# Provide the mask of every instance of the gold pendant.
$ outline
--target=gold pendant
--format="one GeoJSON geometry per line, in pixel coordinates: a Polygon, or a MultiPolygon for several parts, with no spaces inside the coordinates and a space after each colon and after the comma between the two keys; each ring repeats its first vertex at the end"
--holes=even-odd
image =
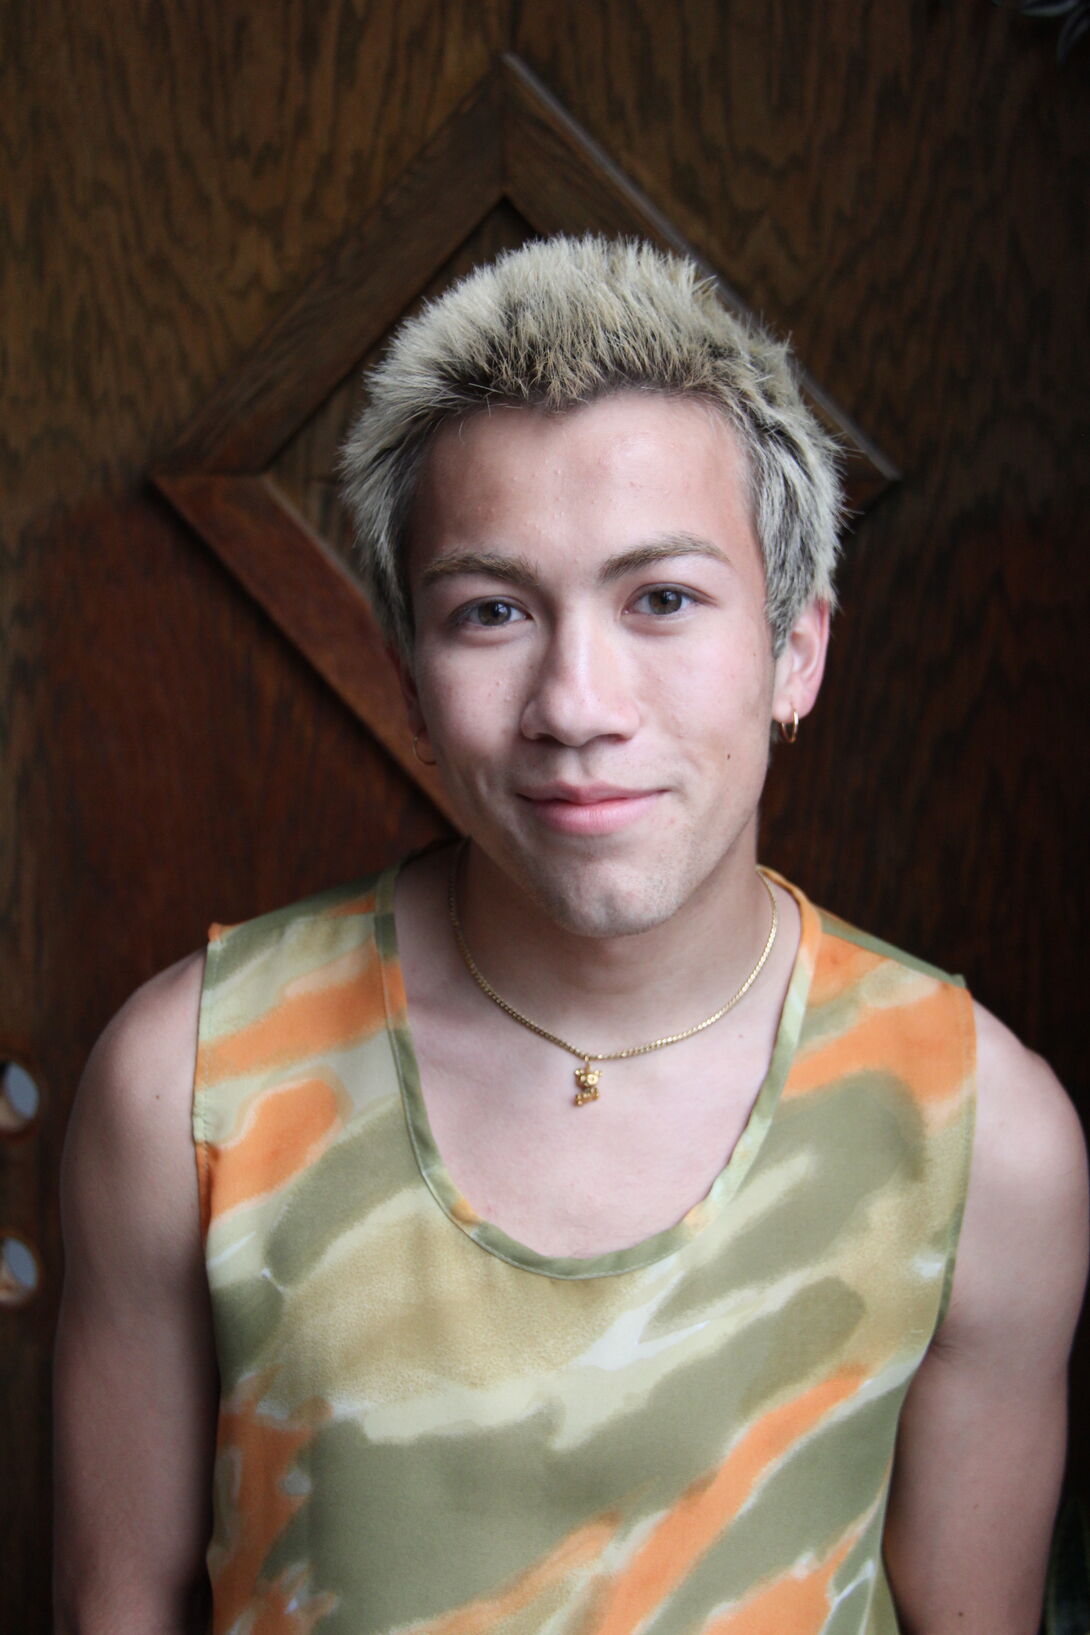
{"type": "Polygon", "coordinates": [[[581,1106],[598,1098],[599,1093],[597,1087],[601,1076],[599,1068],[591,1067],[589,1059],[582,1066],[576,1069],[574,1073],[577,1090],[574,1100],[575,1106],[581,1106]]]}

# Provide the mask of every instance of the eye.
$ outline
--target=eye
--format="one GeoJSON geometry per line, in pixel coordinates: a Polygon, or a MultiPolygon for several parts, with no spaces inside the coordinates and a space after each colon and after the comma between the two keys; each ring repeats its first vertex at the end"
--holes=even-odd
{"type": "Polygon", "coordinates": [[[634,601],[633,606],[636,611],[659,617],[673,615],[683,611],[695,601],[693,594],[675,586],[656,586],[643,591],[634,601]]]}
{"type": "Polygon", "coordinates": [[[456,618],[457,624],[491,628],[502,627],[524,619],[526,615],[518,606],[502,598],[491,598],[470,604],[459,612],[456,618]]]}

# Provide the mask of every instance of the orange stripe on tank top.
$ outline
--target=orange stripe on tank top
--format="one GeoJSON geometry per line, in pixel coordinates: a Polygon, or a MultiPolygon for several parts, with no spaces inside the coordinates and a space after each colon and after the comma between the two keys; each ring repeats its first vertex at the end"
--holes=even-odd
{"type": "Polygon", "coordinates": [[[214,1083],[345,1046],[376,1033],[386,1024],[378,956],[372,949],[349,980],[332,981],[285,998],[251,1024],[219,1038],[210,1038],[203,1042],[200,1065],[202,1082],[214,1083]]]}
{"type": "Polygon", "coordinates": [[[213,1180],[212,1199],[216,1219],[241,1204],[274,1191],[305,1170],[321,1154],[342,1122],[338,1094],[327,1082],[316,1078],[276,1087],[263,1095],[250,1113],[238,1137],[208,1151],[213,1180]]]}
{"type": "Polygon", "coordinates": [[[746,1432],[713,1476],[693,1485],[660,1521],[632,1559],[610,1583],[597,1617],[590,1622],[593,1635],[633,1635],[664,1603],[738,1513],[773,1466],[835,1408],[857,1390],[864,1376],[861,1370],[845,1370],[764,1415],[746,1432]]]}
{"type": "Polygon", "coordinates": [[[835,932],[824,936],[818,961],[812,978],[809,999],[810,1007],[819,1007],[835,1001],[865,980],[884,961],[877,954],[836,936],[835,932]]]}
{"type": "Polygon", "coordinates": [[[760,1590],[729,1612],[705,1626],[703,1635],[767,1635],[773,1631],[788,1635],[817,1635],[824,1627],[833,1603],[831,1585],[833,1577],[848,1555],[858,1535],[854,1529],[852,1535],[841,1542],[829,1557],[810,1571],[799,1574],[793,1572],[760,1590]]]}
{"type": "Polygon", "coordinates": [[[229,1630],[253,1612],[271,1586],[261,1585],[261,1569],[270,1548],[304,1502],[301,1496],[287,1492],[283,1481],[330,1412],[325,1405],[308,1404],[303,1418],[278,1421],[258,1407],[268,1382],[263,1376],[255,1376],[220,1413],[216,1473],[230,1484],[236,1530],[228,1540],[214,1540],[208,1558],[215,1594],[215,1630],[229,1630]]]}
{"type": "Polygon", "coordinates": [[[575,1571],[590,1567],[600,1558],[616,1531],[616,1521],[605,1519],[589,1523],[570,1534],[552,1551],[495,1593],[427,1622],[411,1626],[412,1635],[486,1635],[507,1619],[532,1607],[533,1603],[556,1583],[575,1571]]]}
{"type": "Polygon", "coordinates": [[[929,993],[907,1004],[873,1009],[863,1015],[849,1030],[808,1051],[801,1049],[792,1067],[783,1093],[786,1098],[834,1084],[840,1079],[863,1072],[887,1073],[903,1080],[917,1100],[937,1103],[955,1096],[963,1084],[967,1069],[965,1033],[959,1013],[969,1003],[964,990],[937,983],[929,993]],[[905,1079],[905,1062],[913,1063],[913,1078],[905,1079]]]}

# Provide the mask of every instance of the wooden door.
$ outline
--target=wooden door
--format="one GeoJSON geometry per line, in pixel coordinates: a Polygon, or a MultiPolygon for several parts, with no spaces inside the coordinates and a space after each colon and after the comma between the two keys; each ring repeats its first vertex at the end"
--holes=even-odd
{"type": "MultiPolygon", "coordinates": [[[[846,544],[841,615],[825,695],[794,751],[778,753],[766,804],[764,855],[846,916],[957,970],[1084,1094],[1078,935],[1085,909],[1079,617],[1087,602],[1078,528],[1086,501],[1086,52],[1057,69],[1054,29],[984,3],[771,0],[373,0],[157,0],[76,9],[55,0],[10,0],[4,14],[2,317],[8,389],[0,454],[4,496],[0,594],[0,1061],[18,1068],[0,1080],[0,1342],[4,1436],[0,1623],[33,1634],[48,1629],[49,1353],[61,1267],[55,1179],[66,1114],[84,1055],[106,1019],[136,983],[200,942],[208,920],[241,918],[377,865],[445,831],[447,821],[410,759],[387,672],[344,560],[343,523],[329,483],[332,447],[354,400],[353,372],[397,314],[460,268],[533,230],[600,225],[686,241],[735,296],[793,338],[814,386],[851,443],[859,519],[846,544]]],[[[1081,1362],[1075,1428],[1086,1429],[1081,1362]]]]}

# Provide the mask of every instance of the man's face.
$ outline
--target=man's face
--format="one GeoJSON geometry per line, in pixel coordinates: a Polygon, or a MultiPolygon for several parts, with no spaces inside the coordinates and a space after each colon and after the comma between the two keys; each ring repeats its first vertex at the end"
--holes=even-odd
{"type": "MultiPolygon", "coordinates": [[[[645,930],[670,918],[707,882],[753,866],[757,804],[765,778],[771,717],[809,708],[813,692],[796,685],[808,629],[803,618],[779,662],[772,658],[761,553],[750,520],[743,457],[725,419],[704,403],[630,391],[553,418],[529,408],[503,408],[444,427],[428,456],[413,516],[409,566],[416,635],[413,674],[405,677],[414,727],[423,728],[466,829],[488,858],[556,921],[575,933],[604,937],[645,930]]],[[[810,610],[822,651],[825,624],[820,610],[810,610]]]]}

